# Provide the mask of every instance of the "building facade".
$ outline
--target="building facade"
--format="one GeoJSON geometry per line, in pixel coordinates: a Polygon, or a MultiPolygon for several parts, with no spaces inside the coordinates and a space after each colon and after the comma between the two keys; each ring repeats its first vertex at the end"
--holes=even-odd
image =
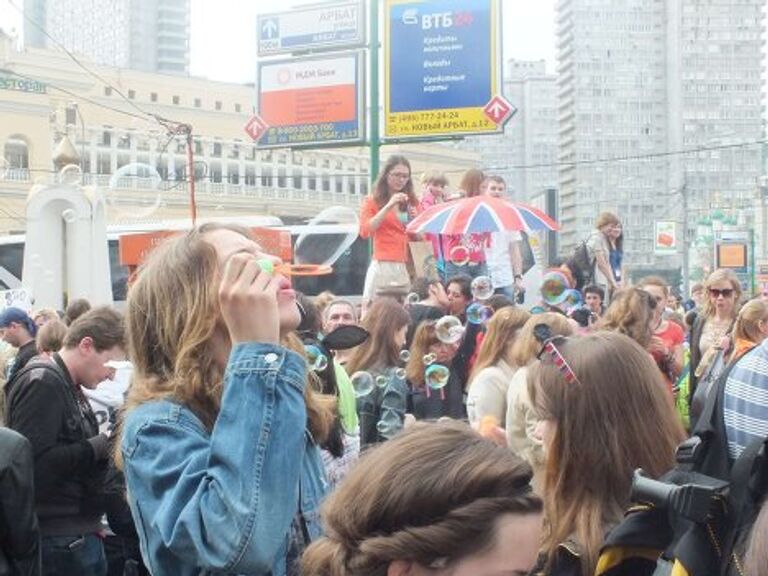
{"type": "Polygon", "coordinates": [[[762,139],[764,2],[760,0],[629,0],[615,4],[598,0],[558,0],[557,17],[560,218],[564,228],[561,236],[564,252],[588,235],[600,210],[616,211],[625,224],[625,250],[630,268],[638,275],[651,271],[679,269],[682,265],[682,229],[687,226],[689,237],[695,229],[695,217],[716,207],[747,205],[755,199],[762,170],[761,146],[748,144],[762,139]],[[654,222],[672,220],[679,224],[681,247],[678,255],[654,256],[654,222]]]}
{"type": "MultiPolygon", "coordinates": [[[[189,69],[190,13],[190,0],[25,0],[25,10],[34,21],[44,26],[51,36],[73,53],[85,55],[93,62],[106,66],[166,74],[188,75],[189,69]]],[[[25,20],[25,44],[29,46],[54,48],[50,39],[37,26],[25,20]]]]}

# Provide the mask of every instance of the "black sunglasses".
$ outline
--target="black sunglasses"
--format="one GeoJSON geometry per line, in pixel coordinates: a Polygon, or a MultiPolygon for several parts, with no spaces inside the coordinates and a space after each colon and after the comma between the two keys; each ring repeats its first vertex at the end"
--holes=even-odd
{"type": "Polygon", "coordinates": [[[710,296],[712,296],[716,298],[722,295],[723,297],[728,298],[732,296],[734,292],[734,289],[730,288],[723,289],[709,288],[709,292],[710,296]]]}

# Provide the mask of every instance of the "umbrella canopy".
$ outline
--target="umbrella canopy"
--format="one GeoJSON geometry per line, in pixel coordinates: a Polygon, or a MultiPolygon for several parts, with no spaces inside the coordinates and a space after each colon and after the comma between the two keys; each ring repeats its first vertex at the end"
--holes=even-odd
{"type": "Polygon", "coordinates": [[[426,233],[452,235],[516,230],[528,232],[540,230],[559,230],[559,224],[540,210],[527,205],[489,196],[484,195],[454,201],[432,206],[409,223],[406,230],[411,233],[426,233]]]}

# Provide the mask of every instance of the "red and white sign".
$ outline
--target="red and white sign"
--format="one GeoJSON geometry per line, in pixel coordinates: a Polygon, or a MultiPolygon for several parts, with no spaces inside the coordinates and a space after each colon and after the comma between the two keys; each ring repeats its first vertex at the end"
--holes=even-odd
{"type": "Polygon", "coordinates": [[[265,133],[269,127],[259,115],[254,115],[249,119],[244,128],[245,132],[255,141],[258,141],[265,133]]]}
{"type": "Polygon", "coordinates": [[[501,95],[496,95],[489,101],[483,109],[484,114],[497,125],[503,125],[514,113],[516,111],[513,105],[501,95]]]}

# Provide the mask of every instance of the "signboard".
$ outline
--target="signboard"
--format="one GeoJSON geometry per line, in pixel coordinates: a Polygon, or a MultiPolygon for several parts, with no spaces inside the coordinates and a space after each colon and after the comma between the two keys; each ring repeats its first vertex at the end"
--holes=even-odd
{"type": "Polygon", "coordinates": [[[715,242],[714,246],[715,268],[726,268],[735,272],[745,289],[752,287],[753,280],[751,259],[753,237],[751,230],[720,230],[715,232],[715,242]]]}
{"type": "Polygon", "coordinates": [[[309,147],[323,144],[362,143],[365,136],[364,129],[365,113],[363,88],[365,80],[362,52],[358,52],[261,62],[259,66],[259,116],[267,127],[258,142],[259,147],[309,147]]]}
{"type": "Polygon", "coordinates": [[[245,132],[255,141],[258,141],[264,134],[268,128],[267,124],[257,115],[253,115],[249,120],[244,127],[245,132]]]}
{"type": "Polygon", "coordinates": [[[33,301],[30,290],[23,288],[16,288],[14,289],[0,291],[0,311],[6,308],[11,307],[19,308],[29,313],[32,308],[33,301]]]}
{"type": "Polygon", "coordinates": [[[514,109],[501,95],[500,22],[500,3],[496,0],[385,0],[384,46],[385,70],[385,137],[413,137],[501,133],[504,124],[514,113],[514,109]]]}
{"type": "Polygon", "coordinates": [[[365,45],[365,13],[363,4],[358,1],[343,2],[289,12],[260,15],[257,20],[258,38],[258,55],[262,56],[312,50],[359,47],[365,45]]]}
{"type": "Polygon", "coordinates": [[[655,221],[654,252],[657,255],[676,255],[679,249],[676,229],[677,225],[675,221],[655,221]]]}

